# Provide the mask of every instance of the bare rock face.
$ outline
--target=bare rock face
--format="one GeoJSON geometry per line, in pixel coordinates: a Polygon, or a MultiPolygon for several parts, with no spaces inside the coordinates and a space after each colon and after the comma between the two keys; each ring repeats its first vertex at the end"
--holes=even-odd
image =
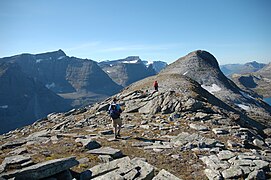
{"type": "Polygon", "coordinates": [[[0,134],[16,128],[32,123],[36,120],[43,117],[52,112],[61,112],[66,111],[71,108],[67,101],[62,98],[50,90],[46,88],[43,84],[33,78],[28,76],[24,73],[22,71],[17,63],[2,62],[0,59],[0,83],[2,84],[0,87],[0,102],[1,100],[0,109],[0,119],[1,124],[0,129],[0,134]]]}

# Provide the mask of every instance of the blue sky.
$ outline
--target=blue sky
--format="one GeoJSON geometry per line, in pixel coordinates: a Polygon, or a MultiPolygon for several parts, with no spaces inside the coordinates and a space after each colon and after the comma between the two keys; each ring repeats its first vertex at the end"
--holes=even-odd
{"type": "Polygon", "coordinates": [[[146,60],[162,60],[170,63],[192,51],[200,49],[207,50],[215,56],[220,64],[237,63],[243,63],[255,60],[266,63],[271,62],[271,0],[265,0],[141,0],[36,0],[0,0],[0,57],[9,56],[22,53],[38,53],[63,49],[68,56],[73,56],[92,59],[96,61],[122,58],[133,55],[137,55],[146,60]]]}

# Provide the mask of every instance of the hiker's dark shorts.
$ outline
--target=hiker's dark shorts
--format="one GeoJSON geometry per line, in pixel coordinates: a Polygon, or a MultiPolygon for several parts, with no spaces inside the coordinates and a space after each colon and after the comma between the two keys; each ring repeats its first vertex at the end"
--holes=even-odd
{"type": "Polygon", "coordinates": [[[113,128],[114,127],[120,126],[118,127],[122,126],[122,123],[121,118],[116,118],[118,119],[112,119],[113,128]]]}

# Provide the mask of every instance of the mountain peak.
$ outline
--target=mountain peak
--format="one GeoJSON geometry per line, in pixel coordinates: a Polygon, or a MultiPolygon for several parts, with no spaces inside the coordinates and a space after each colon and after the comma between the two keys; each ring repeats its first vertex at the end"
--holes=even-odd
{"type": "Polygon", "coordinates": [[[49,57],[57,59],[61,57],[65,57],[66,55],[63,50],[60,49],[56,51],[42,53],[34,55],[38,58],[49,57]]]}
{"type": "Polygon", "coordinates": [[[194,51],[190,53],[187,55],[189,59],[191,56],[195,56],[198,57],[204,61],[209,64],[213,67],[215,68],[219,68],[218,62],[217,61],[215,57],[210,53],[204,50],[198,50],[194,51]]]}

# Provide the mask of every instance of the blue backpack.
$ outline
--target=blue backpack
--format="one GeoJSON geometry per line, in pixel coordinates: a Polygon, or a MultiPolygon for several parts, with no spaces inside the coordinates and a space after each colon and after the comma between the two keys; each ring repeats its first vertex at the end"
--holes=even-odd
{"type": "Polygon", "coordinates": [[[110,108],[109,113],[112,119],[116,119],[120,117],[120,114],[122,111],[119,106],[115,104],[111,104],[110,108]]]}

